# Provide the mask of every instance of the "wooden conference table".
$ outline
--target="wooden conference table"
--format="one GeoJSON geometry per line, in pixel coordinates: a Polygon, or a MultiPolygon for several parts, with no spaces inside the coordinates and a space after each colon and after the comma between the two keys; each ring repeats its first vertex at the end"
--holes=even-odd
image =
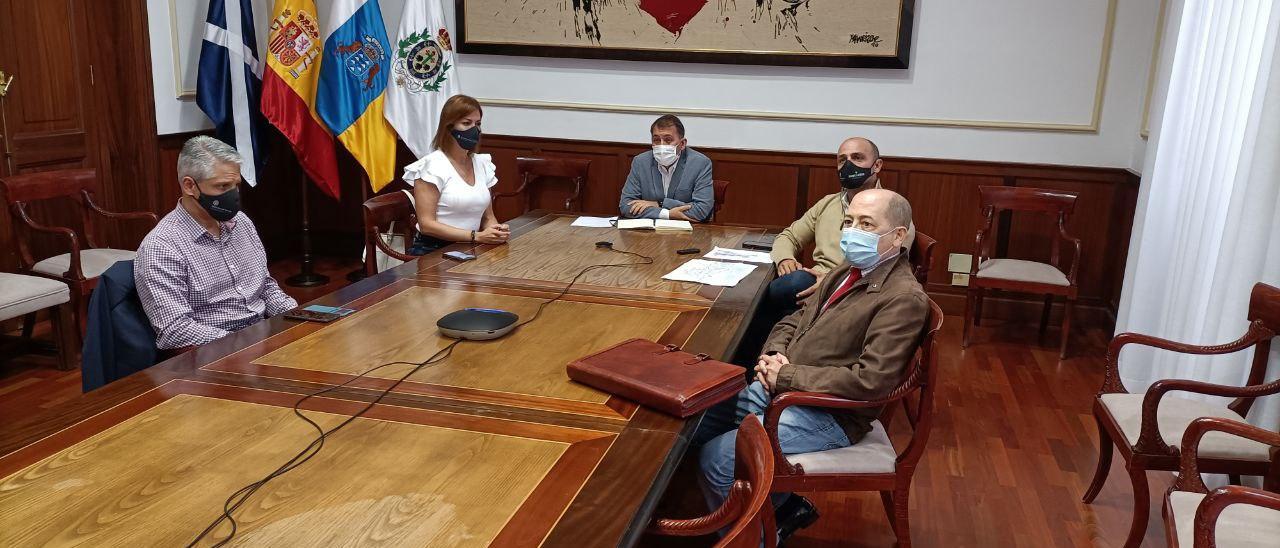
{"type": "MultiPolygon", "coordinates": [[[[676,256],[677,248],[732,247],[763,230],[699,225],[693,233],[647,233],[571,227],[572,216],[533,212],[512,221],[513,239],[505,246],[454,245],[446,250],[473,250],[479,258],[462,264],[434,254],[346,287],[314,302],[356,308],[358,313],[328,325],[273,318],[47,411],[0,420],[0,545],[184,546],[218,514],[229,494],[282,464],[315,438],[315,431],[291,412],[301,395],[348,380],[375,365],[398,360],[419,362],[449,343],[433,325],[441,315],[463,307],[503,308],[528,318],[541,302],[558,294],[585,265],[636,261],[632,257],[596,248],[595,241],[612,240],[616,247],[655,258],[652,265],[590,271],[534,322],[497,341],[460,343],[446,361],[418,372],[360,419],[328,439],[314,459],[266,485],[236,513],[240,528],[231,544],[308,546],[374,544],[401,546],[630,546],[638,541],[697,423],[667,416],[568,380],[563,367],[573,359],[631,337],[644,337],[725,358],[733,351],[770,273],[763,265],[735,287],[727,289],[661,280],[661,276],[692,256],[676,256]]],[[[327,429],[358,410],[411,366],[388,367],[302,405],[308,416],[327,429]]],[[[230,528],[225,524],[206,540],[224,539],[230,528]]]]}

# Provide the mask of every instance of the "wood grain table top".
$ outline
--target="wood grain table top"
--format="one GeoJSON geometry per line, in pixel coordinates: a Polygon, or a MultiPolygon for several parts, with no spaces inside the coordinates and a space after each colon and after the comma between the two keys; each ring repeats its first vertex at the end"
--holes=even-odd
{"type": "MultiPolygon", "coordinates": [[[[437,334],[435,320],[463,307],[502,308],[530,318],[541,303],[561,293],[579,270],[591,264],[629,262],[634,258],[595,248],[600,239],[656,259],[652,265],[602,270],[582,278],[534,321],[500,340],[459,343],[445,360],[417,371],[363,416],[330,438],[314,459],[268,484],[237,512],[236,544],[392,543],[396,545],[627,546],[636,543],[697,423],[661,414],[568,380],[563,367],[573,359],[636,336],[725,357],[733,351],[770,273],[760,267],[737,286],[723,289],[663,281],[661,276],[692,256],[675,256],[676,248],[730,246],[763,231],[734,227],[698,226],[692,234],[637,233],[569,227],[572,217],[534,212],[512,221],[513,239],[505,246],[450,245],[477,254],[477,260],[462,264],[432,254],[319,298],[315,303],[353,307],[359,312],[329,325],[272,318],[95,391],[58,408],[24,417],[4,417],[0,429],[0,545],[86,543],[105,546],[186,544],[217,515],[226,496],[286,461],[316,437],[313,428],[293,415],[292,407],[305,395],[342,382],[347,385],[303,403],[303,412],[322,426],[338,424],[412,369],[412,365],[393,365],[357,379],[361,372],[390,361],[420,362],[451,342],[437,334]]],[[[222,539],[230,529],[225,525],[206,540],[222,539]]]]}

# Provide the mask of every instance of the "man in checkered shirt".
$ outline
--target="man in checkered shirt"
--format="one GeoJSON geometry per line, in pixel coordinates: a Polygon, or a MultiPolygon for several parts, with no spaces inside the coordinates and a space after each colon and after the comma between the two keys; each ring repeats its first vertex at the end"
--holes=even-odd
{"type": "Polygon", "coordinates": [[[134,265],[134,277],[142,305],[157,335],[157,347],[167,349],[205,344],[266,318],[296,308],[297,302],[282,291],[268,271],[264,248],[254,225],[239,209],[240,156],[235,149],[211,137],[199,136],[186,141],[178,158],[177,173],[182,192],[179,202],[144,239],[138,250],[134,265]]]}

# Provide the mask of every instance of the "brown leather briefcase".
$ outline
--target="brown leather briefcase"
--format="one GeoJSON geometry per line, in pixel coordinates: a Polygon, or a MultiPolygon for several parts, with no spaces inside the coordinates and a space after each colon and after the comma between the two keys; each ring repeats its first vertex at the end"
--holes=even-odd
{"type": "Polygon", "coordinates": [[[745,387],[745,372],[742,367],[710,359],[706,354],[695,355],[682,351],[676,345],[665,345],[643,339],[635,338],[575,361],[566,366],[568,375],[573,380],[675,416],[688,417],[735,395],[745,387]]]}

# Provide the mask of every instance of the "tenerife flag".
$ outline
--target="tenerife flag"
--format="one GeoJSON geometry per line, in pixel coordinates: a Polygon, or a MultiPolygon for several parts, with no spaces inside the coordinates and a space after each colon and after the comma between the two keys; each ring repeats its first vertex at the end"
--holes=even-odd
{"type": "Polygon", "coordinates": [[[404,5],[392,63],[393,76],[387,92],[386,116],[401,138],[419,159],[433,151],[431,145],[444,102],[452,96],[460,92],[456,63],[440,0],[408,0],[404,5]]]}
{"type": "Polygon", "coordinates": [[[379,190],[393,179],[396,144],[395,133],[384,116],[384,94],[389,74],[391,49],[377,0],[333,0],[326,21],[316,109],[322,120],[363,167],[374,190],[379,190]]]}
{"type": "Polygon", "coordinates": [[[217,138],[236,147],[242,157],[241,174],[250,185],[256,185],[258,171],[264,159],[260,152],[260,131],[262,116],[259,110],[262,66],[258,59],[251,0],[210,0],[199,61],[197,89],[197,104],[215,124],[217,138]]]}

